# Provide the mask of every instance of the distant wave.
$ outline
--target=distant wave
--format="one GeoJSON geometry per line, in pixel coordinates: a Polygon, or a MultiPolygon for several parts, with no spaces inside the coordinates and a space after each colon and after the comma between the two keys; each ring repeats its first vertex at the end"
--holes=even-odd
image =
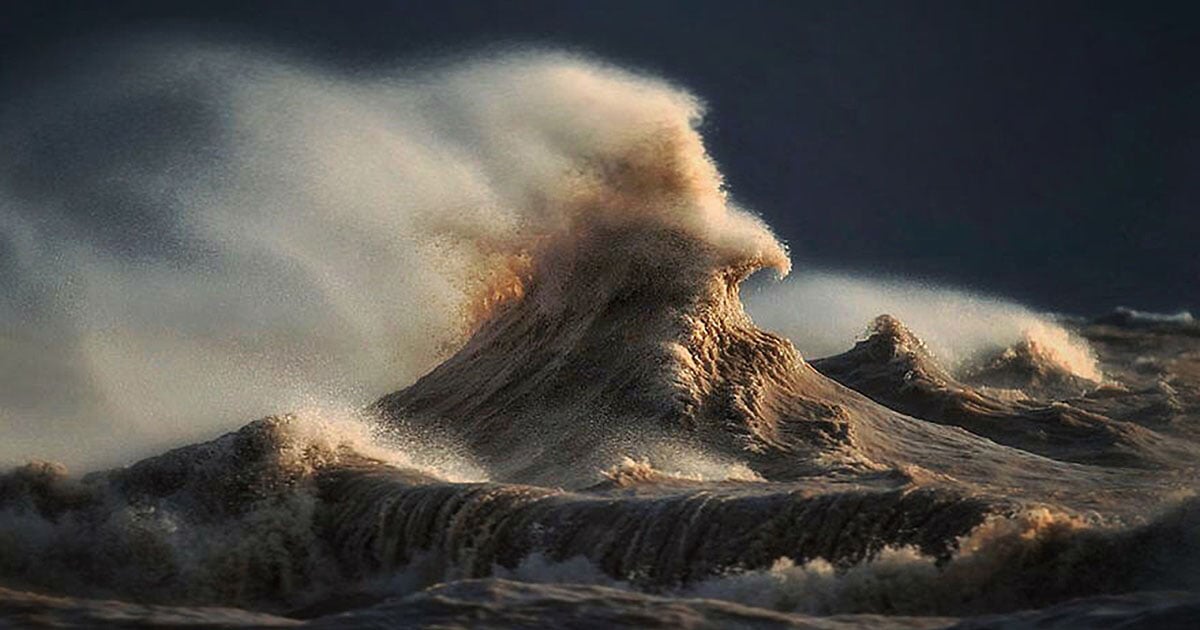
{"type": "Polygon", "coordinates": [[[1117,307],[1111,312],[1095,318],[1095,322],[1100,323],[1131,327],[1142,327],[1151,328],[1158,327],[1200,331],[1200,324],[1190,312],[1182,311],[1175,313],[1160,313],[1141,311],[1124,307],[1117,307]]]}
{"type": "Polygon", "coordinates": [[[747,296],[747,309],[761,326],[785,334],[809,359],[829,356],[848,350],[877,315],[888,313],[900,319],[926,342],[930,351],[951,372],[969,369],[974,363],[1026,340],[1046,350],[1060,365],[1082,377],[1097,381],[1103,379],[1095,359],[1086,342],[1069,332],[1051,316],[1038,313],[1026,307],[997,297],[907,280],[854,275],[804,268],[783,284],[758,287],[747,296]]]}

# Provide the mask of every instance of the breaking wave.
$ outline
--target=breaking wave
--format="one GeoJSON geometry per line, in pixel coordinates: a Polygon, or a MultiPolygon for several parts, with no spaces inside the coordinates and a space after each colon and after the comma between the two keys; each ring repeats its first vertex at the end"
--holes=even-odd
{"type": "Polygon", "coordinates": [[[763,327],[783,333],[809,358],[827,357],[844,351],[859,339],[866,324],[885,312],[902,320],[925,341],[931,352],[952,372],[965,371],[1015,345],[1025,344],[1072,374],[1097,382],[1103,379],[1096,357],[1086,342],[1047,315],[1039,314],[1019,304],[995,297],[905,280],[862,277],[805,269],[781,285],[761,287],[747,297],[747,309],[763,327]]]}
{"type": "Polygon", "coordinates": [[[693,129],[703,109],[696,98],[663,82],[562,54],[512,52],[357,79],[298,64],[279,55],[200,44],[184,47],[146,40],[101,56],[95,64],[43,82],[40,91],[6,107],[0,120],[0,139],[7,149],[0,165],[0,261],[5,265],[0,362],[15,377],[0,383],[0,425],[7,437],[0,460],[15,464],[32,451],[79,466],[111,465],[278,410],[316,404],[357,404],[409,382],[443,359],[497,303],[519,294],[530,256],[577,233],[577,225],[653,225],[697,235],[711,245],[714,255],[787,269],[785,253],[759,220],[729,206],[719,175],[693,129]],[[80,451],[57,437],[67,431],[90,446],[80,451]]]}

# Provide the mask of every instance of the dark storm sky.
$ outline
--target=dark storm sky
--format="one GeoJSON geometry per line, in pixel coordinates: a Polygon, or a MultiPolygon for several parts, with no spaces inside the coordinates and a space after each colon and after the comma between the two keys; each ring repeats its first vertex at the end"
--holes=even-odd
{"type": "Polygon", "coordinates": [[[1200,309],[1200,13],[1183,3],[1021,2],[625,2],[341,1],[60,2],[7,0],[0,9],[0,95],[6,98],[40,74],[88,54],[90,43],[134,30],[169,28],[260,40],[305,52],[332,64],[363,67],[501,42],[532,42],[586,51],[676,80],[702,96],[711,106],[706,136],[738,199],[765,216],[792,248],[796,262],[927,278],[1008,295],[1047,309],[1096,312],[1120,304],[1155,310],[1200,309]]]}

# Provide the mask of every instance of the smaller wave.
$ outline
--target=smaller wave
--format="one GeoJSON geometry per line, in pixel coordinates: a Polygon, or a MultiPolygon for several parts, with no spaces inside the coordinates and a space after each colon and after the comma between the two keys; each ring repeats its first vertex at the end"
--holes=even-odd
{"type": "Polygon", "coordinates": [[[746,297],[746,308],[760,326],[785,334],[806,357],[826,357],[845,351],[862,337],[862,324],[885,312],[899,318],[925,342],[929,353],[956,376],[981,360],[1021,343],[1035,344],[1044,356],[1074,374],[1097,382],[1102,379],[1095,355],[1084,340],[1072,334],[1051,316],[1040,314],[1024,306],[1003,299],[962,290],[916,282],[858,276],[818,270],[797,271],[784,283],[764,286],[746,297]]]}
{"type": "Polygon", "coordinates": [[[1061,400],[1094,389],[1098,383],[1072,374],[1051,346],[1043,346],[1032,337],[985,360],[958,378],[942,367],[920,338],[895,317],[883,314],[871,322],[869,336],[844,353],[813,361],[811,365],[823,374],[889,408],[930,422],[960,427],[996,442],[1063,461],[1152,468],[1174,461],[1190,461],[1195,453],[1143,427],[1084,410],[1061,400]]]}
{"type": "Polygon", "coordinates": [[[1041,398],[1060,399],[1077,397],[1099,386],[1104,380],[1096,355],[1084,340],[1079,339],[1061,327],[1038,322],[1029,327],[1020,341],[997,352],[983,354],[959,370],[960,377],[967,383],[995,388],[1020,390],[1028,395],[1041,398]]]}
{"type": "Polygon", "coordinates": [[[437,444],[424,448],[394,430],[383,439],[372,419],[345,411],[309,409],[302,414],[266,418],[210,442],[184,447],[124,468],[73,478],[63,465],[37,461],[0,475],[0,574],[9,586],[52,589],[63,594],[89,596],[136,593],[139,601],[276,606],[340,584],[337,565],[315,530],[322,506],[313,477],[321,471],[379,465],[402,472],[411,482],[478,480],[482,473],[468,461],[457,461],[437,444]],[[406,441],[413,450],[400,450],[397,445],[406,441]]]}

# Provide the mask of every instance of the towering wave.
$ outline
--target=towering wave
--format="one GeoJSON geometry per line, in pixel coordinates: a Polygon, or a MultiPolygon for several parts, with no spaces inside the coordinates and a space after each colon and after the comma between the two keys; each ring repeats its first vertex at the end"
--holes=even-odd
{"type": "Polygon", "coordinates": [[[0,205],[0,261],[5,289],[0,295],[0,359],[7,377],[0,385],[1,460],[17,464],[29,451],[89,467],[119,462],[277,410],[319,404],[358,404],[411,381],[454,350],[497,303],[518,293],[531,256],[581,223],[620,225],[646,221],[696,235],[729,260],[787,266],[781,248],[756,219],[727,209],[720,178],[691,127],[702,111],[696,98],[665,83],[562,54],[511,51],[357,78],[309,66],[269,52],[203,44],[184,45],[143,38],[100,55],[93,65],[46,77],[25,99],[7,104],[0,116],[0,205]],[[89,450],[73,450],[57,436],[66,431],[88,440],[89,450]]]}

